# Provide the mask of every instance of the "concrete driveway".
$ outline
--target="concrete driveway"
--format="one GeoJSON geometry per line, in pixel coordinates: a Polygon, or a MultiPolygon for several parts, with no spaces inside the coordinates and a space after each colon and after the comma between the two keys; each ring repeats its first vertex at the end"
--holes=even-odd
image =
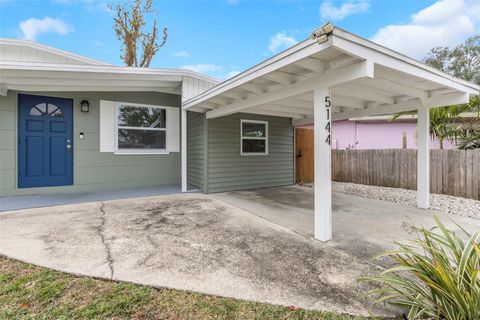
{"type": "MultiPolygon", "coordinates": [[[[379,200],[365,198],[344,193],[340,185],[333,183],[333,241],[326,243],[330,246],[362,259],[369,261],[378,254],[395,248],[394,241],[405,242],[416,239],[417,235],[412,226],[432,228],[436,226],[434,214],[449,228],[461,236],[464,234],[455,223],[472,233],[480,227],[480,220],[461,216],[449,215],[431,210],[424,210],[411,206],[379,200]]],[[[314,229],[313,196],[313,189],[309,187],[290,186],[286,187],[253,190],[214,194],[216,198],[256,215],[276,224],[286,227],[304,236],[313,237],[314,229]]],[[[375,264],[388,262],[375,260],[375,264]]]]}
{"type": "Polygon", "coordinates": [[[43,266],[78,274],[132,282],[161,287],[167,287],[250,300],[362,315],[383,312],[372,308],[364,294],[368,288],[356,280],[358,276],[378,272],[377,268],[368,263],[286,228],[209,195],[197,194],[181,194],[123,200],[118,200],[14,211],[0,214],[0,254],[43,266]]]}

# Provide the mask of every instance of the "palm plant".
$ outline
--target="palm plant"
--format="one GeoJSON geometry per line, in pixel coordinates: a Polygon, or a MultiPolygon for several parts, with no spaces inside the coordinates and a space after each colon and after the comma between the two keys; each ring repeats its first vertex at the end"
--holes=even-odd
{"type": "MultiPolygon", "coordinates": [[[[443,47],[437,47],[432,49],[424,59],[425,63],[437,69],[453,76],[473,83],[480,84],[480,44],[480,35],[476,35],[453,48],[443,47]]],[[[443,143],[446,139],[452,141],[462,134],[462,128],[457,128],[455,121],[463,112],[477,112],[477,126],[480,119],[480,97],[471,97],[469,104],[434,108],[430,110],[430,119],[431,123],[430,130],[430,136],[439,140],[440,148],[443,149],[443,143]]],[[[416,115],[416,111],[398,113],[392,117],[395,119],[402,115],[416,115]]]]}
{"type": "Polygon", "coordinates": [[[480,149],[480,128],[472,127],[474,128],[470,128],[463,130],[462,131],[462,132],[457,135],[456,140],[457,145],[458,149],[462,150],[479,149],[480,149]]]}
{"type": "Polygon", "coordinates": [[[438,227],[434,229],[417,228],[418,238],[412,245],[398,244],[399,249],[382,255],[390,257],[396,262],[395,266],[374,277],[364,277],[359,280],[372,281],[381,285],[380,289],[373,290],[369,294],[378,294],[377,303],[385,301],[393,305],[409,308],[408,319],[428,318],[432,319],[465,320],[480,319],[480,229],[471,234],[458,226],[469,240],[464,241],[453,232],[449,230],[435,217],[438,227]]]}
{"type": "MultiPolygon", "coordinates": [[[[460,133],[460,127],[455,122],[461,115],[462,113],[469,112],[478,112],[478,106],[472,98],[473,103],[465,104],[434,108],[430,109],[430,134],[433,139],[437,139],[439,142],[440,149],[443,149],[443,144],[445,140],[453,141],[460,133]]],[[[413,117],[417,115],[417,110],[407,111],[398,113],[392,116],[392,121],[404,115],[410,115],[413,117]]]]}

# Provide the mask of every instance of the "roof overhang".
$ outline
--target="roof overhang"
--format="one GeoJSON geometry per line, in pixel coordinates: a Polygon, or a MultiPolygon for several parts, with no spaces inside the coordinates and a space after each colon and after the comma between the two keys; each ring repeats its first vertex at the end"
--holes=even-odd
{"type": "Polygon", "coordinates": [[[214,83],[219,83],[215,79],[189,70],[179,69],[165,69],[143,68],[125,67],[106,65],[83,65],[53,64],[30,62],[0,61],[0,83],[3,91],[8,90],[31,91],[141,91],[161,92],[180,94],[183,77],[190,77],[214,83]]]}
{"type": "Polygon", "coordinates": [[[308,39],[226,81],[221,83],[183,103],[183,108],[191,111],[206,112],[207,118],[214,118],[240,112],[288,117],[294,119],[297,124],[313,123],[313,89],[319,87],[330,88],[333,105],[333,119],[343,119],[373,115],[388,114],[425,107],[432,107],[465,103],[469,101],[470,96],[479,94],[479,87],[466,81],[455,78],[408,57],[335,27],[326,42],[321,43],[308,39]]]}

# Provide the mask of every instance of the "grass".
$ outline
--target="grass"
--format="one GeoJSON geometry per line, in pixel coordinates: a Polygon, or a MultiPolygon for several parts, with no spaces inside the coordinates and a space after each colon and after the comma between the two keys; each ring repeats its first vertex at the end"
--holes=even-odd
{"type": "Polygon", "coordinates": [[[170,289],[157,289],[145,286],[81,277],[63,273],[13,260],[0,256],[0,319],[260,319],[307,319],[340,320],[366,319],[352,316],[307,310],[205,295],[170,289]]]}

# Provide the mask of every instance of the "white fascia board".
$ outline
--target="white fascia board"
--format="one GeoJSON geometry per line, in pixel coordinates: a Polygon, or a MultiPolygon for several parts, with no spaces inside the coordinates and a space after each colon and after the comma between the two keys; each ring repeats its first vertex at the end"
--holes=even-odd
{"type": "MultiPolygon", "coordinates": [[[[102,86],[117,86],[122,87],[126,86],[139,87],[156,87],[154,86],[163,87],[169,87],[176,88],[178,82],[174,81],[166,81],[151,79],[144,77],[140,79],[119,78],[105,79],[95,77],[78,79],[74,77],[66,78],[68,77],[58,78],[45,77],[33,75],[29,78],[19,77],[6,77],[5,80],[9,86],[20,85],[41,85],[78,86],[86,85],[95,86],[95,85],[102,86]]],[[[4,81],[3,76],[1,81],[4,81]]]]}
{"type": "Polygon", "coordinates": [[[469,103],[469,94],[467,93],[451,93],[447,94],[439,95],[424,99],[422,101],[424,106],[428,108],[448,106],[451,105],[464,104],[469,103]]]}
{"type": "Polygon", "coordinates": [[[59,85],[7,85],[7,90],[24,91],[30,91],[34,92],[45,91],[57,91],[68,92],[95,91],[116,92],[120,91],[149,92],[154,92],[173,93],[175,87],[163,87],[155,86],[151,87],[133,86],[123,86],[115,85],[111,86],[107,85],[90,85],[66,85],[65,86],[59,85]]]}
{"type": "Polygon", "coordinates": [[[259,105],[268,103],[300,94],[310,91],[318,87],[324,87],[328,88],[337,85],[365,77],[373,77],[374,73],[372,61],[362,61],[354,64],[330,70],[321,75],[270,91],[262,95],[258,95],[251,98],[233,103],[207,112],[206,118],[215,118],[239,112],[259,105]]]}
{"type": "Polygon", "coordinates": [[[0,61],[0,70],[16,70],[39,71],[79,72],[92,73],[128,74],[145,75],[162,75],[170,78],[167,80],[174,81],[182,81],[182,77],[188,76],[213,83],[218,83],[218,80],[187,69],[171,69],[149,68],[128,67],[120,66],[103,66],[81,65],[55,64],[44,64],[25,62],[18,62],[0,61]]]}
{"type": "Polygon", "coordinates": [[[310,56],[333,46],[330,37],[329,40],[319,45],[315,40],[308,39],[290,48],[259,64],[258,64],[235,76],[230,79],[220,83],[214,87],[184,102],[183,108],[187,109],[233,88],[240,86],[264,75],[310,56]]]}
{"type": "Polygon", "coordinates": [[[176,84],[176,86],[181,86],[180,76],[175,76],[160,74],[142,74],[126,73],[88,72],[49,71],[39,70],[10,70],[0,69],[0,80],[15,83],[19,81],[29,83],[34,79],[40,79],[46,83],[52,83],[55,81],[69,80],[74,81],[90,81],[94,80],[103,81],[107,83],[119,81],[147,81],[159,83],[169,83],[169,85],[176,84]]]}
{"type": "Polygon", "coordinates": [[[348,54],[364,59],[371,59],[377,64],[437,83],[454,89],[459,91],[466,92],[472,95],[478,95],[480,88],[479,86],[464,80],[458,79],[415,60],[399,53],[352,34],[340,29],[335,28],[332,38],[333,46],[334,47],[348,54]]]}

